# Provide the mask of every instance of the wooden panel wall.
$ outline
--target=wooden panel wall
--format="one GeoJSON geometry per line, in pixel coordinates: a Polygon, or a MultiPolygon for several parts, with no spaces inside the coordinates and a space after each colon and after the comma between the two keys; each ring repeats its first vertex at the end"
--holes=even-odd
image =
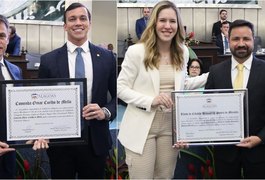
{"type": "MultiPolygon", "coordinates": [[[[38,23],[30,24],[26,24],[26,22],[14,22],[10,24],[15,26],[17,30],[17,34],[21,37],[21,46],[30,53],[43,54],[57,48],[61,47],[65,43],[67,39],[67,35],[64,30],[62,23],[58,25],[59,24],[48,25],[50,24],[36,24],[38,23]]],[[[91,29],[88,34],[89,40],[97,45],[104,40],[104,42],[109,42],[113,43],[115,53],[117,50],[116,46],[117,42],[117,15],[116,0],[103,0],[99,1],[91,0],[66,0],[66,6],[73,2],[80,2],[84,4],[88,8],[92,15],[92,24],[91,29]]]]}
{"type": "MultiPolygon", "coordinates": [[[[211,37],[212,27],[213,23],[219,19],[219,11],[224,8],[218,8],[212,7],[208,8],[202,7],[191,7],[193,8],[185,7],[181,7],[180,10],[183,23],[187,28],[187,32],[194,31],[196,39],[203,41],[211,41],[211,37]]],[[[141,9],[143,8],[137,7],[119,7],[118,10],[118,49],[118,55],[123,58],[124,54],[124,45],[127,44],[123,42],[128,36],[129,33],[135,43],[137,39],[135,33],[135,21],[142,16],[141,9]]],[[[233,21],[237,19],[245,19],[250,21],[254,24],[255,28],[255,35],[261,36],[262,40],[263,47],[265,47],[265,23],[262,22],[265,16],[265,1],[259,1],[259,6],[262,8],[242,8],[238,7],[232,8],[225,8],[228,12],[228,20],[233,21]]]]}

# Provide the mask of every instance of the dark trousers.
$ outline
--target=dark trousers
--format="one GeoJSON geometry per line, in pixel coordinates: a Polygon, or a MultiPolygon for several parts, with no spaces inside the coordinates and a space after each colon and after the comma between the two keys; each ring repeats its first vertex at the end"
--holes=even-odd
{"type": "Polygon", "coordinates": [[[49,157],[51,170],[51,175],[52,179],[76,179],[74,178],[83,179],[104,179],[104,171],[106,163],[106,155],[99,156],[95,155],[95,154],[91,145],[91,141],[92,140],[88,139],[88,145],[79,145],[67,146],[69,145],[64,146],[50,147],[47,151],[49,157]]]}
{"type": "Polygon", "coordinates": [[[14,179],[16,175],[16,153],[14,152],[9,152],[1,156],[0,157],[0,179],[14,179]]]}
{"type": "Polygon", "coordinates": [[[218,179],[238,179],[242,178],[249,179],[265,179],[265,162],[256,162],[256,163],[248,161],[246,157],[248,155],[244,153],[244,154],[240,151],[239,151],[235,160],[231,161],[229,161],[223,160],[226,158],[220,158],[219,154],[219,158],[215,157],[215,163],[216,175],[218,179]]]}

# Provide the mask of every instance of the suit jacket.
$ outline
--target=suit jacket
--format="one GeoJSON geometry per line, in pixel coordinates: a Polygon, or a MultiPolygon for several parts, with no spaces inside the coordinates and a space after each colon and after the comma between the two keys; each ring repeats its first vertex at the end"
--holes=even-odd
{"type": "MultiPolygon", "coordinates": [[[[216,157],[226,161],[233,161],[241,150],[242,156],[251,162],[264,162],[265,158],[264,154],[265,150],[264,141],[265,143],[265,102],[265,80],[265,61],[261,60],[254,57],[253,60],[247,85],[248,93],[249,120],[249,136],[253,135],[257,136],[261,139],[263,143],[253,148],[252,149],[235,147],[235,145],[221,146],[215,146],[215,153],[216,157]]],[[[210,68],[210,71],[206,85],[205,89],[232,89],[231,70],[231,60],[227,60],[223,62],[215,65],[210,68]]]]}
{"type": "Polygon", "coordinates": [[[146,23],[144,17],[141,18],[136,20],[136,24],[135,28],[136,30],[136,34],[138,38],[139,39],[140,39],[142,34],[146,27],[146,23]]]}
{"type": "MultiPolygon", "coordinates": [[[[111,119],[112,121],[116,116],[116,62],[112,52],[109,51],[89,43],[89,47],[91,55],[92,61],[93,74],[92,93],[92,98],[91,103],[97,103],[101,107],[106,107],[111,113],[111,119]],[[107,95],[109,90],[111,97],[110,101],[108,101],[107,95]]],[[[67,53],[67,46],[66,44],[62,47],[54,50],[42,56],[41,57],[41,61],[39,69],[39,78],[69,78],[68,54],[67,53]]],[[[91,140],[95,153],[99,155],[107,154],[109,149],[111,148],[111,138],[109,130],[109,122],[104,120],[100,121],[96,120],[91,120],[90,123],[91,140]]]]}
{"type": "MultiPolygon", "coordinates": [[[[2,156],[0,156],[0,179],[4,178],[7,179],[11,178],[15,178],[16,168],[16,153],[14,152],[10,152],[2,156]]],[[[15,65],[11,63],[6,60],[4,60],[4,62],[10,75],[12,79],[17,80],[22,79],[22,76],[21,69],[15,65]]],[[[6,123],[4,123],[6,120],[5,108],[1,106],[3,101],[1,98],[1,103],[0,108],[1,112],[0,113],[0,127],[5,127],[6,125],[6,123]]],[[[6,128],[1,128],[0,135],[0,141],[6,141],[6,128]]],[[[0,94],[2,95],[2,90],[0,90],[0,94]]]]}
{"type": "MultiPolygon", "coordinates": [[[[221,34],[221,30],[220,29],[222,25],[221,21],[220,20],[218,21],[213,24],[212,31],[212,36],[216,36],[220,34],[221,34]]],[[[231,24],[230,20],[229,22],[228,20],[229,24],[231,24]]]]}
{"type": "MultiPolygon", "coordinates": [[[[144,44],[141,43],[130,46],[126,52],[124,60],[122,64],[122,68],[117,81],[117,88],[118,96],[121,100],[125,101],[128,105],[125,111],[120,127],[118,138],[123,145],[128,149],[132,151],[137,153],[142,154],[145,143],[153,120],[157,109],[152,109],[151,105],[155,97],[159,95],[160,87],[160,77],[159,70],[155,68],[153,70],[149,69],[147,72],[144,65],[144,61],[145,49],[144,44]]],[[[204,74],[200,76],[193,78],[187,78],[187,64],[189,57],[187,46],[183,46],[184,52],[184,65],[181,71],[175,71],[175,90],[182,90],[185,88],[190,89],[194,89],[202,87],[205,85],[208,74],[204,74]]]]}
{"type": "Polygon", "coordinates": [[[222,35],[220,34],[216,36],[216,46],[220,47],[219,48],[218,51],[218,55],[219,54],[223,55],[224,53],[224,49],[222,35]]]}
{"type": "Polygon", "coordinates": [[[13,55],[20,55],[20,49],[21,39],[16,33],[14,37],[13,37],[9,40],[9,44],[7,46],[6,53],[13,55]]]}

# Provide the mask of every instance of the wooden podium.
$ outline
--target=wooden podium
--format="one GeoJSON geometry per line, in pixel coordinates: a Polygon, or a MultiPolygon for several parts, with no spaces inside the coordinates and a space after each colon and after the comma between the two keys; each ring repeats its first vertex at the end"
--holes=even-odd
{"type": "Polygon", "coordinates": [[[191,47],[196,54],[201,61],[202,59],[203,65],[203,72],[208,72],[211,65],[216,64],[220,62],[218,59],[217,54],[217,50],[218,52],[219,47],[216,46],[215,43],[209,42],[200,42],[200,44],[199,45],[191,46],[191,47]]]}

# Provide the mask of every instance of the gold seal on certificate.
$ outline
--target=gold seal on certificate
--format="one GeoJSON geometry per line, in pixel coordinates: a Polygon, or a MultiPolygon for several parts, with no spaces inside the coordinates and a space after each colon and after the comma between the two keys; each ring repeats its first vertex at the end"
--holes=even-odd
{"type": "Polygon", "coordinates": [[[173,118],[173,142],[186,142],[191,145],[220,144],[235,144],[248,135],[248,122],[247,93],[247,89],[237,90],[215,90],[193,91],[178,91],[172,92],[172,97],[175,103],[174,110],[172,114],[173,118]]]}

